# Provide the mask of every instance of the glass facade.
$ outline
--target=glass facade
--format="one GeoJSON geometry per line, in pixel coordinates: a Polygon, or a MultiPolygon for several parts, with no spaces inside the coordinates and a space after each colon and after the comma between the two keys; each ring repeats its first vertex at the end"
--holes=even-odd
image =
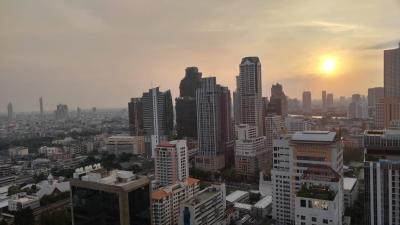
{"type": "Polygon", "coordinates": [[[72,187],[73,211],[73,217],[75,225],[120,225],[119,202],[119,198],[118,194],[95,190],[77,187],[72,187]]]}
{"type": "Polygon", "coordinates": [[[150,196],[149,185],[147,185],[147,186],[139,188],[133,191],[129,192],[128,196],[129,202],[129,207],[130,225],[147,225],[151,224],[150,215],[150,196]]]}

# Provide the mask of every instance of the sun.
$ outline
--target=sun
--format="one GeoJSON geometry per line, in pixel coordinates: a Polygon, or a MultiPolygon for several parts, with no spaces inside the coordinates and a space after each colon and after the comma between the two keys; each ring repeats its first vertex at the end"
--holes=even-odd
{"type": "Polygon", "coordinates": [[[336,67],[336,62],[335,60],[331,58],[327,58],[322,61],[321,68],[323,72],[327,73],[331,73],[335,71],[336,67]]]}

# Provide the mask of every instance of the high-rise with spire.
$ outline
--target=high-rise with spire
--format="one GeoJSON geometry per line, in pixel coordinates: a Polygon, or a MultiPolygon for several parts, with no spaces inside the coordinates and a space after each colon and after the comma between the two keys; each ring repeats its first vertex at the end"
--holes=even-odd
{"type": "Polygon", "coordinates": [[[43,101],[42,97],[39,98],[40,113],[40,117],[43,118],[44,114],[43,101]]]}

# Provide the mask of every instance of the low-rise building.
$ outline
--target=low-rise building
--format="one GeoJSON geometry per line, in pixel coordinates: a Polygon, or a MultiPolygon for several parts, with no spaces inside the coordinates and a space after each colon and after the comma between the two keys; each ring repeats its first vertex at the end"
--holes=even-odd
{"type": "Polygon", "coordinates": [[[178,224],[180,212],[180,206],[181,202],[188,199],[193,197],[199,190],[199,180],[189,177],[182,182],[176,183],[176,184],[160,188],[151,193],[152,203],[152,211],[153,225],[173,225],[178,224]]]}
{"type": "Polygon", "coordinates": [[[226,211],[226,195],[225,184],[218,185],[213,185],[208,187],[194,195],[193,197],[181,203],[180,212],[180,216],[179,225],[184,225],[188,224],[193,225],[207,224],[220,225],[224,225],[226,222],[225,209],[226,211]]]}
{"type": "Polygon", "coordinates": [[[13,147],[15,148],[10,148],[9,150],[9,154],[10,158],[22,157],[25,156],[29,155],[29,151],[27,147],[13,147]]]}
{"type": "Polygon", "coordinates": [[[17,194],[12,196],[10,200],[9,198],[8,205],[8,210],[11,211],[18,211],[22,209],[29,208],[34,209],[40,207],[40,201],[38,197],[36,196],[28,195],[25,193],[19,193],[17,194]]]}
{"type": "Polygon", "coordinates": [[[142,136],[123,136],[120,135],[116,136],[112,136],[106,139],[106,151],[111,154],[119,155],[123,153],[128,153],[137,155],[139,154],[143,154],[145,151],[145,146],[144,137],[142,136]]]}

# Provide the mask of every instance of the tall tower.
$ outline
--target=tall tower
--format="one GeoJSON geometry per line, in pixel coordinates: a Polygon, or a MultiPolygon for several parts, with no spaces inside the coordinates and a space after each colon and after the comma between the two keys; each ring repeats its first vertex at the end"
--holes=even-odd
{"type": "Polygon", "coordinates": [[[287,115],[288,109],[288,103],[287,98],[283,90],[283,86],[281,84],[277,83],[277,84],[271,86],[271,96],[270,101],[268,107],[268,113],[270,114],[274,114],[279,115],[284,117],[287,115]]]}
{"type": "Polygon", "coordinates": [[[263,121],[262,114],[263,116],[262,103],[262,90],[261,69],[261,65],[260,61],[258,57],[244,57],[239,66],[240,70],[240,74],[236,77],[237,84],[236,99],[235,103],[240,105],[238,115],[235,117],[239,118],[239,124],[248,124],[256,126],[258,135],[262,135],[263,131],[263,121]]]}
{"type": "Polygon", "coordinates": [[[142,99],[143,109],[143,121],[144,131],[146,135],[166,136],[172,134],[173,126],[173,110],[172,99],[170,89],[164,92],[160,92],[159,87],[148,90],[150,91],[143,93],[142,99]]]}
{"type": "Polygon", "coordinates": [[[228,89],[217,84],[215,77],[201,78],[201,88],[197,89],[196,93],[197,115],[197,126],[198,134],[199,152],[196,158],[196,167],[197,167],[203,170],[214,171],[225,167],[225,153],[227,142],[229,141],[231,133],[228,127],[232,125],[232,123],[227,124],[227,121],[231,119],[230,108],[230,94],[228,89]]]}
{"type": "Polygon", "coordinates": [[[311,93],[310,91],[307,91],[303,92],[302,102],[303,106],[303,112],[304,114],[308,114],[312,112],[311,105],[312,102],[311,93]]]}
{"type": "Polygon", "coordinates": [[[13,107],[11,102],[7,105],[8,117],[8,121],[11,122],[14,118],[13,107]]]}
{"type": "Polygon", "coordinates": [[[199,72],[197,67],[187,67],[186,70],[185,77],[181,80],[180,85],[180,96],[176,100],[176,113],[177,133],[179,137],[197,137],[196,106],[196,89],[200,87],[200,85],[202,74],[203,73],[199,72]]]}
{"type": "Polygon", "coordinates": [[[322,111],[325,112],[326,110],[326,105],[327,97],[326,92],[324,89],[322,92],[322,111]]]}
{"type": "Polygon", "coordinates": [[[43,100],[41,96],[39,100],[40,112],[40,116],[42,119],[44,115],[43,100]]]}
{"type": "Polygon", "coordinates": [[[130,135],[133,136],[142,136],[144,132],[143,129],[143,106],[142,99],[140,98],[132,98],[130,102],[128,104],[129,124],[130,135]]]}

